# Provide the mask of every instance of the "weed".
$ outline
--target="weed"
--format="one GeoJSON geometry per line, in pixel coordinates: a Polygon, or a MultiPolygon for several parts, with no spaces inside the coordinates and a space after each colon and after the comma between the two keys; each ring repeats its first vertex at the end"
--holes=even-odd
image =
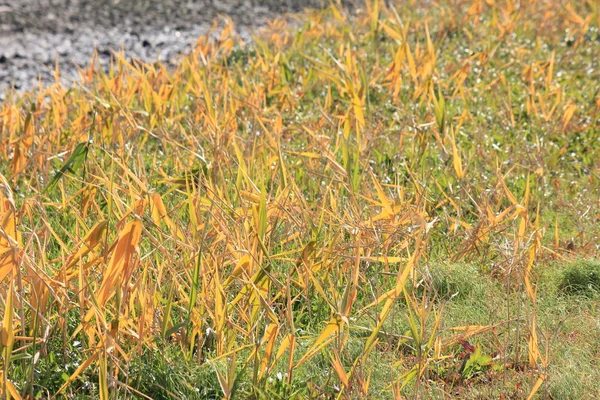
{"type": "Polygon", "coordinates": [[[440,1],[435,4],[413,0],[395,8],[382,1],[370,0],[354,13],[335,5],[268,25],[249,43],[243,43],[230,24],[209,32],[175,68],[129,61],[117,52],[108,71],[92,62],[71,90],[57,84],[6,100],[0,107],[0,238],[1,392],[8,397],[118,398],[443,398],[451,393],[466,398],[598,397],[597,306],[593,296],[556,296],[557,292],[593,293],[598,281],[596,261],[575,262],[555,284],[559,261],[582,255],[596,259],[600,247],[598,217],[598,71],[596,67],[598,11],[595,1],[440,1]]]}

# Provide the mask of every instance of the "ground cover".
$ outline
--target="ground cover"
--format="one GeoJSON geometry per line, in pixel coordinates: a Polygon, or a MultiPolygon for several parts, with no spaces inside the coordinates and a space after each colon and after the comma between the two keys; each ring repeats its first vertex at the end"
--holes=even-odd
{"type": "Polygon", "coordinates": [[[1,195],[0,267],[2,390],[13,397],[56,398],[499,398],[594,399],[600,394],[600,260],[600,184],[599,5],[594,1],[446,1],[405,3],[392,7],[373,0],[351,13],[338,6],[273,21],[249,43],[243,43],[228,25],[215,27],[173,71],[158,63],[132,62],[117,53],[108,72],[94,65],[80,71],[81,83],[70,88],[54,84],[24,95],[10,95],[0,107],[1,195]]]}

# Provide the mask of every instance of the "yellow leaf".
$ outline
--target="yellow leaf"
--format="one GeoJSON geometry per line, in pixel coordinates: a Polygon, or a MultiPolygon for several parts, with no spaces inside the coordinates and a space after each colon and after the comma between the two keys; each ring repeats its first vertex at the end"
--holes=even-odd
{"type": "Polygon", "coordinates": [[[365,345],[363,356],[363,360],[367,360],[366,359],[373,348],[380,330],[384,323],[397,297],[404,291],[405,283],[413,269],[416,261],[414,254],[409,260],[407,264],[402,271],[398,275],[395,289],[385,294],[363,309],[363,310],[379,303],[385,299],[386,302],[378,318],[377,324],[373,330],[365,345]]]}
{"type": "Polygon", "coordinates": [[[468,325],[466,326],[462,326],[452,327],[448,328],[453,331],[463,331],[467,332],[474,331],[479,331],[484,330],[490,328],[490,326],[486,325],[468,325]]]}
{"type": "Polygon", "coordinates": [[[354,113],[360,127],[364,127],[365,125],[364,113],[362,107],[362,103],[360,99],[356,93],[353,96],[353,101],[354,113]]]}
{"type": "Polygon", "coordinates": [[[543,374],[539,376],[536,382],[532,388],[527,398],[527,400],[531,400],[537,392],[543,383],[546,377],[545,374],[543,374]]]}
{"type": "Polygon", "coordinates": [[[577,110],[577,106],[574,104],[570,104],[565,107],[565,109],[563,117],[563,125],[562,130],[565,131],[576,110],[577,110]]]}
{"type": "Polygon", "coordinates": [[[179,231],[171,218],[170,218],[159,193],[154,192],[150,194],[151,213],[153,221],[156,225],[160,226],[160,222],[164,222],[166,226],[170,229],[172,235],[179,238],[179,239],[183,240],[183,235],[180,230],[179,231]]]}
{"type": "Polygon", "coordinates": [[[389,200],[380,184],[377,180],[373,174],[372,176],[372,180],[379,198],[381,207],[383,208],[383,212],[385,212],[386,216],[393,216],[394,214],[393,208],[393,204],[391,200],[389,200]]]}
{"type": "Polygon", "coordinates": [[[410,47],[407,41],[405,41],[405,53],[409,67],[409,71],[412,78],[415,83],[417,82],[418,76],[414,59],[411,52],[410,47]]]}
{"type": "Polygon", "coordinates": [[[131,272],[133,257],[140,240],[142,228],[142,222],[137,219],[128,223],[121,232],[115,249],[113,253],[109,264],[104,274],[103,281],[97,295],[98,303],[103,306],[111,296],[116,287],[124,287],[131,272]]]}
{"type": "Polygon", "coordinates": [[[56,396],[59,394],[73,382],[80,374],[96,360],[98,356],[98,352],[95,352],[92,356],[82,363],[74,372],[65,382],[54,395],[56,396]]]}
{"type": "Polygon", "coordinates": [[[12,283],[11,284],[7,296],[5,307],[5,310],[1,334],[0,335],[0,345],[4,352],[4,358],[3,362],[5,366],[9,364],[12,352],[12,348],[14,343],[14,338],[13,321],[14,317],[13,300],[13,287],[12,283]]]}
{"type": "Polygon", "coordinates": [[[272,356],[274,347],[276,342],[277,335],[279,330],[277,324],[271,323],[266,328],[263,340],[266,344],[265,350],[262,358],[260,370],[261,371],[259,376],[262,377],[267,370],[268,364],[272,356]]]}
{"type": "Polygon", "coordinates": [[[12,191],[8,182],[2,174],[0,174],[0,283],[12,272],[16,269],[19,263],[19,258],[18,247],[19,249],[20,236],[16,228],[16,211],[12,191]]]}
{"type": "Polygon", "coordinates": [[[404,257],[382,256],[377,256],[375,257],[360,257],[360,261],[374,262],[391,264],[392,263],[397,263],[406,262],[408,258],[404,257]]]}
{"type": "Polygon", "coordinates": [[[349,380],[345,370],[340,361],[339,356],[338,357],[337,353],[335,358],[331,357],[331,363],[338,376],[344,387],[348,387],[349,385],[349,380]]]}
{"type": "Polygon", "coordinates": [[[472,325],[468,326],[463,326],[453,327],[449,329],[452,331],[462,331],[465,332],[452,338],[445,343],[445,345],[449,345],[457,343],[461,340],[466,340],[466,339],[475,335],[483,333],[493,329],[495,325],[489,325],[485,326],[481,325],[472,325]]]}
{"type": "Polygon", "coordinates": [[[102,236],[108,224],[106,220],[102,220],[95,225],[82,240],[82,244],[77,252],[71,255],[64,269],[67,270],[76,264],[80,259],[86,255],[101,242],[102,236]]]}
{"type": "Polygon", "coordinates": [[[100,370],[98,376],[99,382],[100,400],[108,400],[109,398],[107,375],[107,357],[106,353],[103,353],[100,360],[99,365],[100,370]]]}
{"type": "Polygon", "coordinates": [[[537,337],[537,333],[536,328],[537,330],[536,322],[535,313],[532,320],[530,331],[530,334],[528,342],[528,347],[529,363],[531,368],[535,367],[538,359],[541,359],[541,354],[539,349],[537,337]]]}
{"type": "Polygon", "coordinates": [[[291,345],[295,340],[295,338],[292,334],[288,334],[282,341],[279,348],[277,352],[274,360],[271,366],[271,370],[284,353],[291,345]]]}
{"type": "Polygon", "coordinates": [[[340,327],[340,322],[334,317],[332,317],[325,328],[308,351],[304,355],[296,364],[295,367],[297,368],[313,356],[324,347],[331,341],[330,336],[339,331],[340,327]]]}
{"type": "Polygon", "coordinates": [[[462,179],[464,177],[465,173],[462,164],[461,156],[457,146],[456,141],[453,130],[452,129],[451,138],[452,142],[453,162],[454,168],[458,179],[462,179]]]}
{"type": "Polygon", "coordinates": [[[18,391],[12,382],[8,380],[6,380],[6,386],[10,395],[9,399],[11,397],[17,400],[21,400],[22,398],[18,391]]]}
{"type": "Polygon", "coordinates": [[[244,273],[250,276],[252,275],[252,266],[253,260],[249,255],[245,255],[238,260],[237,264],[229,276],[222,285],[226,287],[231,284],[235,278],[239,277],[244,273]]]}

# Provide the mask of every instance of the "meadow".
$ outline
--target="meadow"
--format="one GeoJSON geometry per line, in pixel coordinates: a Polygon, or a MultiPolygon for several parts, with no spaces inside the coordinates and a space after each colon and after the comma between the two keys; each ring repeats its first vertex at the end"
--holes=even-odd
{"type": "Polygon", "coordinates": [[[9,93],[0,107],[0,305],[1,391],[5,398],[110,399],[446,399],[594,399],[600,396],[600,4],[594,0],[472,0],[404,1],[394,6],[371,0],[352,12],[338,5],[274,20],[244,44],[229,21],[221,19],[173,69],[115,54],[110,70],[104,72],[93,59],[75,86],[47,85],[25,94],[9,93]]]}

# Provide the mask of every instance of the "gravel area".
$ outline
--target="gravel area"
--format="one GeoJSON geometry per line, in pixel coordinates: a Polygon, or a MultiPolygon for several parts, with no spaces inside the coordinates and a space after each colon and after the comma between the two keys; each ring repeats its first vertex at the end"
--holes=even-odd
{"type": "Polygon", "coordinates": [[[167,63],[174,60],[176,56],[189,49],[220,15],[226,15],[232,18],[239,33],[245,34],[281,13],[299,10],[306,7],[317,7],[327,4],[327,0],[0,0],[0,101],[4,96],[6,88],[13,86],[19,91],[29,90],[37,85],[39,80],[45,83],[54,81],[54,67],[57,59],[60,67],[62,80],[67,84],[78,78],[76,66],[87,66],[94,50],[98,50],[100,61],[104,66],[110,59],[112,50],[124,49],[128,57],[149,61],[161,60],[167,63]]]}

